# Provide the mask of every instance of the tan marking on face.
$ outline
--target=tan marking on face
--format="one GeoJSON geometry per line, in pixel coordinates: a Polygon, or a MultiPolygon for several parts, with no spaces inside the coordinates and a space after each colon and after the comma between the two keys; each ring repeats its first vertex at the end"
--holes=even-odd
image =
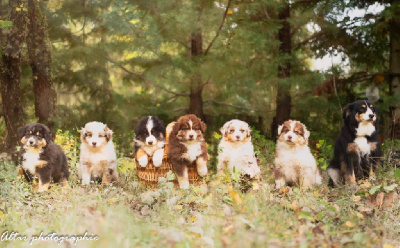
{"type": "Polygon", "coordinates": [[[291,128],[290,125],[290,121],[285,121],[283,124],[283,126],[280,134],[278,138],[279,141],[285,141],[284,135],[288,132],[289,132],[291,128]]]}
{"type": "Polygon", "coordinates": [[[27,142],[27,139],[25,137],[25,136],[21,138],[21,142],[24,146],[27,142]]]}
{"type": "Polygon", "coordinates": [[[368,107],[373,108],[373,105],[372,104],[368,107]]]}
{"type": "Polygon", "coordinates": [[[364,113],[359,114],[358,112],[355,116],[355,118],[357,121],[358,122],[362,122],[364,113]]]}
{"type": "Polygon", "coordinates": [[[366,105],[364,104],[361,106],[364,108],[366,108],[366,105]]]}
{"type": "Polygon", "coordinates": [[[39,134],[39,132],[36,132],[37,137],[39,134]]]}

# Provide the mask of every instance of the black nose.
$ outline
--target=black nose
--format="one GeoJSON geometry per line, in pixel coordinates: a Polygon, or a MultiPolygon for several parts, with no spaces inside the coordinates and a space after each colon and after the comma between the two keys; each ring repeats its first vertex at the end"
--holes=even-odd
{"type": "Polygon", "coordinates": [[[372,115],[371,113],[369,116],[370,119],[373,119],[374,117],[373,113],[372,115]]]}
{"type": "Polygon", "coordinates": [[[153,141],[149,141],[148,144],[151,145],[153,144],[153,141]]]}
{"type": "Polygon", "coordinates": [[[31,139],[29,142],[30,146],[31,145],[34,143],[31,139]]]}
{"type": "Polygon", "coordinates": [[[93,146],[96,146],[97,142],[92,142],[93,146]]]}
{"type": "Polygon", "coordinates": [[[239,139],[241,137],[237,135],[236,138],[239,139]]]}
{"type": "Polygon", "coordinates": [[[288,138],[290,141],[292,138],[292,136],[289,135],[288,138]]]}
{"type": "Polygon", "coordinates": [[[189,135],[189,138],[192,139],[193,137],[193,135],[189,135]]]}

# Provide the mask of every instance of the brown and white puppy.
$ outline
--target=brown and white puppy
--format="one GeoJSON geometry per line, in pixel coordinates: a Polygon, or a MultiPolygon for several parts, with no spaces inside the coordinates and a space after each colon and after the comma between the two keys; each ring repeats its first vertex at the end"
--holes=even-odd
{"type": "Polygon", "coordinates": [[[310,134],[305,125],[298,121],[292,120],[288,120],[278,127],[278,137],[275,155],[275,171],[274,169],[276,188],[280,188],[287,184],[291,185],[295,184],[306,187],[316,184],[321,184],[321,177],[317,167],[315,158],[312,155],[308,146],[308,139],[310,134]]]}
{"type": "Polygon", "coordinates": [[[193,114],[189,114],[181,117],[174,123],[171,132],[167,134],[168,140],[168,157],[169,161],[172,165],[174,170],[177,175],[180,188],[185,189],[189,188],[188,171],[188,166],[196,166],[198,175],[202,177],[206,176],[208,171],[207,166],[208,155],[204,135],[207,126],[197,117],[193,114]]]}
{"type": "Polygon", "coordinates": [[[231,173],[234,169],[239,171],[243,175],[247,175],[252,179],[260,173],[260,169],[257,164],[257,160],[255,156],[254,149],[251,140],[251,130],[249,126],[246,122],[239,120],[236,119],[226,122],[220,130],[223,136],[219,144],[218,149],[218,165],[217,169],[219,173],[227,167],[231,173]]]}
{"type": "Polygon", "coordinates": [[[33,175],[37,175],[39,180],[39,185],[38,192],[46,191],[49,187],[51,179],[56,183],[62,182],[66,186],[68,185],[69,169],[66,156],[60,147],[53,143],[53,137],[49,127],[39,123],[35,123],[22,127],[18,128],[18,133],[20,141],[22,145],[21,154],[22,167],[24,175],[28,182],[33,181],[33,175]]]}
{"type": "Polygon", "coordinates": [[[118,178],[115,148],[112,139],[113,131],[104,124],[100,122],[89,122],[81,130],[81,144],[79,170],[78,173],[83,185],[89,185],[91,180],[101,181],[105,184],[109,184],[112,180],[116,181],[118,178]]]}

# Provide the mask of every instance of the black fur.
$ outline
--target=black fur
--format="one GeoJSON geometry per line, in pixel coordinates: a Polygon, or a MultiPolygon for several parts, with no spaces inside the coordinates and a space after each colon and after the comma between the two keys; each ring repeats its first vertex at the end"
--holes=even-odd
{"type": "Polygon", "coordinates": [[[334,156],[328,168],[328,173],[330,176],[329,186],[337,186],[332,179],[331,173],[338,173],[339,177],[339,181],[347,183],[345,178],[354,174],[356,180],[369,177],[370,171],[370,167],[377,168],[380,162],[381,152],[380,141],[378,135],[378,110],[376,106],[367,100],[359,100],[349,104],[348,104],[343,112],[343,116],[344,122],[340,134],[335,143],[334,156]],[[370,148],[370,152],[366,154],[362,154],[358,152],[351,151],[348,147],[353,145],[357,136],[357,129],[359,126],[359,122],[356,117],[357,115],[365,113],[368,110],[362,105],[372,106],[371,110],[376,115],[376,119],[373,123],[375,128],[375,131],[369,135],[361,136],[365,137],[370,148]]]}
{"type": "MultiPolygon", "coordinates": [[[[18,128],[18,133],[22,146],[20,154],[22,164],[24,161],[24,154],[27,152],[28,146],[22,142],[31,138],[32,138],[37,142],[41,142],[46,145],[42,146],[42,151],[39,156],[39,160],[45,161],[48,163],[44,166],[40,167],[36,167],[35,173],[39,178],[43,184],[51,182],[51,177],[55,183],[62,182],[62,180],[68,180],[69,174],[69,170],[66,156],[65,155],[60,147],[54,143],[53,136],[49,128],[42,124],[38,123],[34,123],[23,127],[18,128]]],[[[29,170],[23,169],[24,175],[28,182],[31,182],[33,177],[29,170]]]]}
{"type": "MultiPolygon", "coordinates": [[[[140,119],[134,129],[135,137],[135,139],[140,141],[145,142],[147,137],[149,137],[149,134],[146,125],[150,116],[145,116],[140,119]]],[[[165,127],[163,121],[161,120],[156,116],[151,116],[153,123],[152,135],[159,141],[164,141],[165,139],[165,127]]],[[[135,143],[135,156],[141,145],[136,142],[135,143]]]]}

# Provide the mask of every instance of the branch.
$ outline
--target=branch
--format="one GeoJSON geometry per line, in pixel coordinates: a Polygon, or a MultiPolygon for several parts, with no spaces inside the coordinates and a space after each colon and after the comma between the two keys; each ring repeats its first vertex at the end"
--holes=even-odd
{"type": "Polygon", "coordinates": [[[183,96],[188,97],[191,95],[187,93],[178,93],[163,87],[164,86],[162,86],[155,84],[149,80],[144,76],[140,74],[138,74],[129,70],[125,67],[116,62],[109,58],[107,58],[108,61],[114,64],[125,72],[132,76],[136,77],[142,80],[147,83],[151,84],[152,85],[176,96],[183,96]]]}
{"type": "Polygon", "coordinates": [[[215,36],[208,46],[205,52],[204,51],[204,55],[207,55],[211,47],[219,35],[225,22],[228,11],[229,8],[232,1],[233,0],[228,0],[228,5],[227,3],[226,9],[225,11],[220,25],[215,36]]]}
{"type": "Polygon", "coordinates": [[[258,112],[258,111],[251,109],[243,107],[233,105],[228,103],[222,102],[217,101],[212,99],[207,99],[209,100],[204,100],[204,103],[209,102],[215,103],[221,105],[228,106],[233,108],[245,110],[250,111],[254,111],[258,112]]]}

